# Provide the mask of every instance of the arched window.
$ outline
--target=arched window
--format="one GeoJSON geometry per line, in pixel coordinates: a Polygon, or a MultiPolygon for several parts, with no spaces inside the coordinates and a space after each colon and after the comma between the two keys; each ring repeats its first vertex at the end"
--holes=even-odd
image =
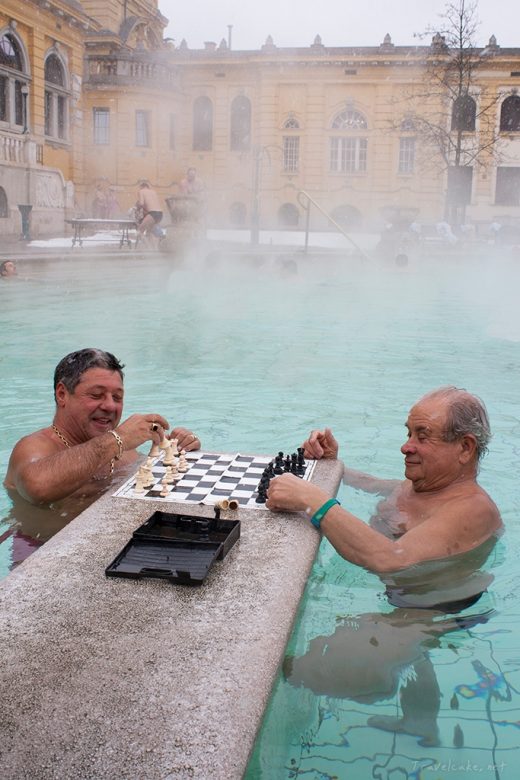
{"type": "Polygon", "coordinates": [[[402,132],[415,132],[416,128],[415,122],[412,117],[405,117],[401,123],[400,128],[402,132]]]}
{"type": "Polygon", "coordinates": [[[198,151],[209,151],[212,149],[213,135],[213,105],[211,100],[205,96],[201,96],[196,99],[193,106],[193,150],[198,151]]]}
{"type": "Polygon", "coordinates": [[[285,122],[283,126],[283,128],[289,130],[293,130],[300,129],[300,125],[297,119],[292,114],[285,122]]]}
{"type": "Polygon", "coordinates": [[[278,221],[280,226],[285,227],[297,227],[299,223],[300,215],[298,208],[293,203],[283,203],[278,210],[278,221]]]}
{"type": "Polygon", "coordinates": [[[69,94],[67,88],[67,76],[64,64],[56,53],[50,53],[45,60],[45,136],[63,141],[68,138],[68,108],[69,94]]]}
{"type": "Polygon", "coordinates": [[[367,123],[365,117],[359,112],[353,109],[348,109],[336,115],[332,123],[332,129],[348,130],[367,129],[367,123]]]}
{"type": "Polygon", "coordinates": [[[235,202],[230,205],[229,213],[230,223],[235,227],[240,227],[245,225],[246,219],[246,206],[241,202],[235,202]]]}
{"type": "Polygon", "coordinates": [[[21,131],[27,128],[28,123],[27,110],[28,81],[27,62],[21,43],[12,31],[0,33],[0,126],[21,131]]]}
{"type": "Polygon", "coordinates": [[[475,132],[476,112],[476,101],[469,95],[459,96],[454,102],[452,107],[451,128],[452,131],[475,132]]]}
{"type": "Polygon", "coordinates": [[[501,107],[500,124],[500,131],[507,132],[516,132],[520,131],[520,96],[516,95],[511,95],[505,99],[501,107]]]}
{"type": "Polygon", "coordinates": [[[330,139],[330,172],[345,173],[365,173],[367,168],[367,151],[368,143],[367,138],[357,135],[357,131],[367,129],[367,121],[361,113],[353,109],[346,109],[335,116],[331,126],[333,134],[330,139]],[[345,135],[339,135],[338,131],[345,131],[345,135]]]}
{"type": "Polygon", "coordinates": [[[232,102],[231,107],[230,142],[230,149],[233,151],[246,151],[250,149],[251,141],[251,104],[249,99],[244,96],[236,96],[232,102]]]}
{"type": "Polygon", "coordinates": [[[8,202],[6,193],[2,186],[0,189],[0,218],[7,218],[9,215],[8,202]]]}

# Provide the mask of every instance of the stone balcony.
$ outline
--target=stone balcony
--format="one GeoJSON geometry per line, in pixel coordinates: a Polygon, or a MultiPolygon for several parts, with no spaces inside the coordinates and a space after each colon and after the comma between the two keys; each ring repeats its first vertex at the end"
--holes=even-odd
{"type": "Polygon", "coordinates": [[[43,160],[43,150],[42,145],[37,143],[28,133],[12,133],[0,130],[0,163],[41,164],[43,160]]]}
{"type": "Polygon", "coordinates": [[[88,57],[85,84],[93,86],[103,85],[124,86],[132,85],[139,86],[145,85],[148,90],[153,83],[160,89],[178,87],[179,79],[174,69],[162,63],[129,57],[99,55],[88,57]]]}

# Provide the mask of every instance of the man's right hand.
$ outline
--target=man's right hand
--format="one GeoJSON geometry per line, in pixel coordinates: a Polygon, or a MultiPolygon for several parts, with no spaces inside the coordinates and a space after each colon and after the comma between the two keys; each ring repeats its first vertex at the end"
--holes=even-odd
{"type": "Polygon", "coordinates": [[[165,439],[165,431],[169,429],[169,424],[167,420],[158,414],[134,414],[126,420],[115,429],[117,433],[121,436],[124,450],[132,450],[139,446],[148,440],[152,440],[156,445],[165,439]]]}
{"type": "Polygon", "coordinates": [[[316,459],[329,458],[336,459],[338,455],[339,446],[332,433],[329,428],[325,428],[324,431],[314,430],[310,434],[308,439],[303,443],[304,453],[307,458],[316,459]]]}

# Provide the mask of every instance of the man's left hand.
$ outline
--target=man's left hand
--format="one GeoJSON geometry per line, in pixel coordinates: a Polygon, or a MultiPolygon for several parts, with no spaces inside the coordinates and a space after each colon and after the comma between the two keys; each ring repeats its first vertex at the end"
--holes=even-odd
{"type": "Polygon", "coordinates": [[[192,432],[185,428],[179,427],[173,429],[169,438],[172,440],[177,438],[177,445],[179,450],[191,451],[200,449],[201,443],[197,436],[192,432]]]}

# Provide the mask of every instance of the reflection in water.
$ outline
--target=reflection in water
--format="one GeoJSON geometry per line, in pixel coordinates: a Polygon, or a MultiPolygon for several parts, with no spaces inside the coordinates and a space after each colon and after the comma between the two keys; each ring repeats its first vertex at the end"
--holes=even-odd
{"type": "Polygon", "coordinates": [[[441,694],[429,652],[444,635],[487,622],[493,612],[482,597],[493,580],[493,574],[481,568],[496,563],[496,537],[492,537],[474,550],[445,559],[425,562],[392,574],[381,575],[388,599],[396,608],[390,613],[364,613],[343,621],[330,636],[318,636],[310,641],[307,652],[298,658],[287,656],[282,671],[293,686],[304,686],[317,695],[344,698],[367,704],[392,698],[399,688],[401,712],[399,717],[379,715],[368,718],[367,724],[372,727],[397,733],[405,733],[418,737],[420,746],[434,746],[439,744],[437,720],[440,704],[441,694]],[[456,614],[478,604],[471,614],[456,614]]]}
{"type": "Polygon", "coordinates": [[[294,687],[304,686],[317,695],[324,695],[336,698],[347,698],[360,703],[369,704],[392,698],[400,687],[400,702],[402,713],[400,717],[376,716],[368,718],[368,725],[383,730],[409,734],[418,737],[421,745],[436,746],[439,742],[437,720],[441,696],[434,668],[429,656],[429,649],[438,645],[438,639],[448,633],[489,621],[491,611],[469,617],[448,616],[439,610],[415,610],[398,608],[389,614],[367,613],[348,619],[339,626],[331,636],[318,636],[310,642],[308,651],[300,658],[286,657],[283,667],[284,675],[294,687]]]}

